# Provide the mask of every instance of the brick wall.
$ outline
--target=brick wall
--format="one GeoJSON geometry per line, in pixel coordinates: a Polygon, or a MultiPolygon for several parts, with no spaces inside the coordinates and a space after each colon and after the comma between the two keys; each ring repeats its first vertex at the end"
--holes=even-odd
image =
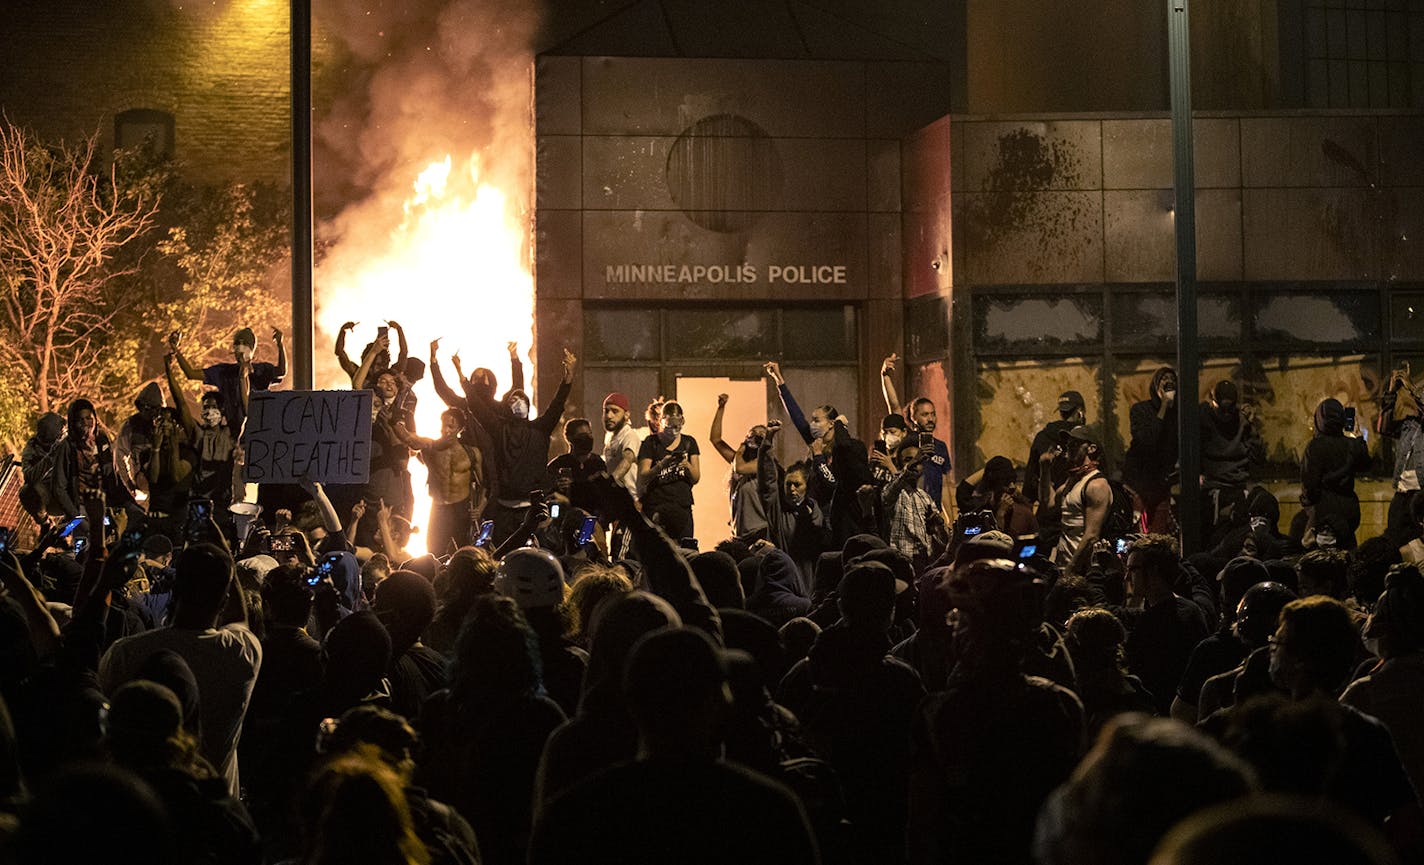
{"type": "Polygon", "coordinates": [[[123,0],[110,3],[44,2],[37,0],[8,0],[0,44],[0,109],[14,122],[30,127],[46,138],[72,138],[98,131],[105,149],[112,146],[115,114],[134,108],[158,109],[174,115],[176,154],[193,180],[215,181],[225,177],[285,182],[289,173],[288,4],[279,0],[236,0],[216,5],[209,0],[123,0]]]}

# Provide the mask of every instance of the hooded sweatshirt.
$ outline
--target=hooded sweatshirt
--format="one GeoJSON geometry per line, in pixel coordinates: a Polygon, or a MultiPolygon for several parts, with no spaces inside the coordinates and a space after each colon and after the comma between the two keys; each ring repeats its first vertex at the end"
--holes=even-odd
{"type": "Polygon", "coordinates": [[[1168,478],[1176,468],[1179,440],[1177,407],[1175,403],[1159,418],[1162,402],[1158,391],[1163,377],[1176,372],[1170,367],[1161,367],[1154,373],[1149,390],[1149,399],[1134,404],[1129,411],[1131,441],[1125,456],[1123,471],[1124,482],[1147,500],[1160,500],[1170,493],[1168,478]]]}
{"type": "Polygon", "coordinates": [[[1359,502],[1354,490],[1354,475],[1368,469],[1371,463],[1367,446],[1362,439],[1344,436],[1344,408],[1338,400],[1330,397],[1320,403],[1315,412],[1316,435],[1307,445],[1301,461],[1302,503],[1314,506],[1314,522],[1317,532],[1328,525],[1333,529],[1338,541],[1345,546],[1353,546],[1353,535],[1360,522],[1359,502]]]}
{"type": "Polygon", "coordinates": [[[798,568],[789,555],[776,548],[762,555],[758,573],[758,588],[747,600],[747,610],[778,628],[794,618],[805,615],[810,609],[810,601],[802,594],[799,583],[800,575],[798,568]]]}

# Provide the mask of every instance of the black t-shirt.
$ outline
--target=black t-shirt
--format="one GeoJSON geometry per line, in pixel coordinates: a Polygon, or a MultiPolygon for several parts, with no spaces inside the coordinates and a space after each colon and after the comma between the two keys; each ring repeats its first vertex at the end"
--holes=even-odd
{"type": "MultiPolygon", "coordinates": [[[[686,467],[678,464],[659,473],[650,483],[643,497],[644,506],[671,505],[690,508],[693,504],[692,483],[686,467]]],[[[659,436],[651,435],[642,441],[638,455],[638,460],[649,459],[655,464],[671,453],[689,457],[699,455],[700,451],[696,440],[683,433],[675,448],[670,449],[665,446],[659,436]]]]}
{"type": "Polygon", "coordinates": [[[592,478],[607,469],[604,460],[598,454],[589,454],[582,461],[571,452],[556,457],[548,463],[547,470],[552,484],[557,487],[560,473],[567,469],[573,482],[569,495],[570,501],[573,506],[592,512],[597,510],[597,502],[590,483],[592,478]]]}

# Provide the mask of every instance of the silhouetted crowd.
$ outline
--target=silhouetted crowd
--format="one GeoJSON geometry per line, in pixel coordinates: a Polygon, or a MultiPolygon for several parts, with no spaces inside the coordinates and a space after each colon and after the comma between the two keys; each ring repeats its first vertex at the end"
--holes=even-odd
{"type": "Polygon", "coordinates": [[[369,482],[329,487],[311,477],[285,487],[244,482],[242,431],[251,393],[279,384],[287,370],[279,331],[276,363],[256,362],[253,332],[235,334],[233,362],[194,369],[170,336],[166,388],[148,384],[115,435],[85,399],[40,420],[24,455],[26,524],[0,531],[0,863],[647,863],[1164,865],[1424,862],[1424,556],[1413,452],[1422,414],[1406,369],[1392,377],[1376,431],[1398,440],[1390,531],[1359,543],[1354,477],[1370,460],[1346,407],[1325,399],[1302,468],[1304,516],[1282,531],[1279,502],[1251,480],[1261,437],[1229,381],[1203,407],[1204,549],[1183,555],[1175,538],[1176,373],[1164,368],[1131,414],[1132,439],[1122,471],[1111,473],[1080,394],[1066,391],[1022,468],[1001,455],[956,482],[931,399],[898,404],[891,357],[881,369],[888,413],[870,445],[831,404],[802,409],[774,361],[765,366],[785,413],[726,443],[722,396],[706,443],[727,466],[728,532],[714,550],[698,550],[691,507],[704,465],[679,403],[658,399],[636,420],[627,394],[608,393],[599,419],[562,418],[578,360],[565,350],[561,386],[536,415],[511,343],[512,386],[501,396],[491,370],[442,372],[437,339],[426,363],[409,357],[404,330],[390,321],[352,362],[343,326],[335,351],[354,388],[373,393],[369,482]],[[430,506],[420,555],[411,554],[412,459],[425,465],[430,506]],[[445,408],[436,438],[417,432],[414,385],[428,373],[445,408]]]}

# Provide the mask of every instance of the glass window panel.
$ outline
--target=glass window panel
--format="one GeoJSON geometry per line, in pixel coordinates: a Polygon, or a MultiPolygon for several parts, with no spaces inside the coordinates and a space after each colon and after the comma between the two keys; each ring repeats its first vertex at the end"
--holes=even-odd
{"type": "MultiPolygon", "coordinates": [[[[1160,293],[1133,293],[1119,292],[1113,297],[1114,341],[1123,345],[1149,345],[1163,340],[1176,341],[1177,304],[1175,295],[1160,293]]],[[[1232,295],[1203,294],[1198,296],[1198,337],[1205,340],[1237,340],[1241,338],[1239,297],[1232,295]]]]}
{"type": "Polygon", "coordinates": [[[1409,44],[1408,16],[1398,12],[1390,12],[1388,16],[1388,25],[1386,29],[1386,36],[1388,44],[1388,59],[1392,61],[1403,61],[1407,59],[1409,44]]]}
{"type": "Polygon", "coordinates": [[[1370,62],[1369,67],[1369,79],[1370,107],[1387,107],[1389,103],[1389,89],[1388,74],[1386,64],[1382,62],[1370,62]]]}
{"type": "Polygon", "coordinates": [[[1397,341],[1424,342],[1424,292],[1395,292],[1390,297],[1392,338],[1397,341]]]}
{"type": "Polygon", "coordinates": [[[810,361],[856,361],[858,354],[857,320],[854,307],[850,305],[836,307],[790,308],[783,310],[782,333],[783,342],[781,357],[787,361],[805,360],[810,361]]]}
{"type": "Polygon", "coordinates": [[[1329,106],[1329,88],[1328,61],[1321,59],[1314,59],[1309,62],[1309,103],[1311,107],[1322,108],[1329,106]]]}
{"type": "Polygon", "coordinates": [[[905,306],[904,325],[907,357],[913,359],[925,359],[944,356],[947,351],[949,342],[949,313],[947,305],[941,297],[935,296],[911,300],[905,306]]]}
{"type": "Polygon", "coordinates": [[[1329,48],[1329,55],[1333,58],[1345,58],[1347,50],[1347,34],[1346,13],[1342,10],[1332,10],[1327,13],[1327,32],[1329,48]]]}
{"type": "Polygon", "coordinates": [[[1374,11],[1369,14],[1369,20],[1367,45],[1369,57],[1375,60],[1386,60],[1388,41],[1387,29],[1388,14],[1383,11],[1374,11]]]}
{"type": "Polygon", "coordinates": [[[1322,8],[1311,8],[1306,11],[1307,52],[1307,56],[1314,58],[1322,58],[1327,55],[1328,49],[1326,14],[1322,8]]]}
{"type": "Polygon", "coordinates": [[[669,357],[694,358],[733,358],[762,359],[774,355],[776,348],[775,313],[764,309],[674,309],[668,311],[669,357]]]}
{"type": "Polygon", "coordinates": [[[1369,92],[1368,83],[1368,64],[1362,61],[1349,61],[1349,95],[1351,107],[1368,107],[1369,92]]]}
{"type": "Polygon", "coordinates": [[[1349,103],[1349,75],[1347,62],[1343,60],[1330,60],[1329,65],[1329,104],[1333,107],[1346,107],[1349,103]]]}
{"type": "Polygon", "coordinates": [[[589,361],[631,359],[635,360],[654,359],[659,356],[659,338],[658,315],[657,310],[608,308],[604,309],[585,309],[584,350],[589,361]]]}
{"type": "Polygon", "coordinates": [[[1372,292],[1340,291],[1330,293],[1322,292],[1287,292],[1258,296],[1255,301],[1255,333],[1258,338],[1276,341],[1284,340],[1318,344],[1345,344],[1377,339],[1380,335],[1378,294],[1372,292]]]}
{"type": "Polygon", "coordinates": [[[975,311],[976,346],[982,349],[1013,349],[1028,350],[1100,343],[1102,338],[1102,300],[1100,295],[1074,295],[1051,297],[994,296],[976,298],[975,311]]]}
{"type": "Polygon", "coordinates": [[[1367,47],[1368,33],[1367,13],[1360,10],[1350,10],[1347,14],[1347,30],[1348,58],[1352,60],[1359,60],[1366,59],[1368,55],[1367,47]]]}

